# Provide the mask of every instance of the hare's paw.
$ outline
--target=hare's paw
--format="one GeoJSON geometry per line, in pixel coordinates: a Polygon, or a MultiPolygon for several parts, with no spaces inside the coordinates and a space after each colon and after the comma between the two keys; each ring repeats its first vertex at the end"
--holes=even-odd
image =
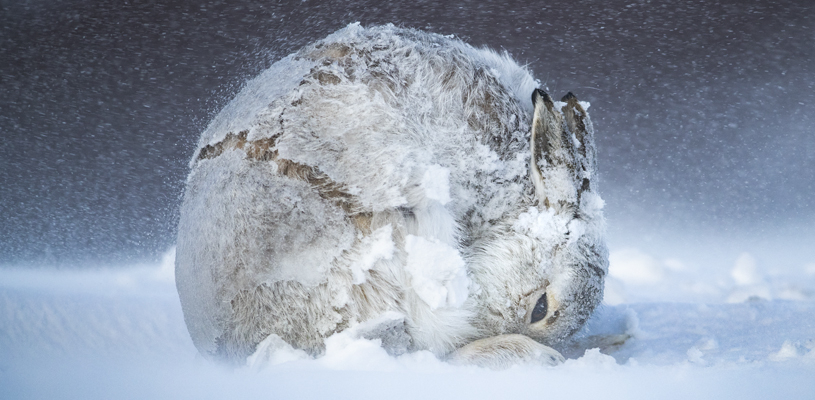
{"type": "Polygon", "coordinates": [[[516,334],[506,334],[478,340],[458,349],[449,356],[449,361],[454,364],[463,365],[475,365],[495,369],[505,369],[517,364],[557,365],[565,361],[561,354],[548,346],[543,345],[524,335],[516,334]]]}
{"type": "Polygon", "coordinates": [[[576,213],[583,193],[591,190],[591,185],[595,172],[595,152],[593,127],[585,109],[573,94],[569,93],[558,102],[554,102],[549,95],[540,89],[535,89],[532,98],[535,108],[530,146],[532,153],[531,172],[539,201],[543,206],[569,210],[576,213]]]}

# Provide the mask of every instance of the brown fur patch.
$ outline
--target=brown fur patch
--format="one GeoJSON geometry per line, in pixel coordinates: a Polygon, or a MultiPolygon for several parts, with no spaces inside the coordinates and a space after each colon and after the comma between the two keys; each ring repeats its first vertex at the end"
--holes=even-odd
{"type": "Polygon", "coordinates": [[[317,45],[314,51],[305,55],[309,58],[313,60],[325,59],[334,60],[339,60],[349,55],[352,51],[351,47],[340,43],[332,43],[327,45],[317,45]]]}
{"type": "Polygon", "coordinates": [[[345,185],[335,182],[317,168],[278,157],[278,153],[274,148],[276,137],[269,138],[252,141],[247,141],[248,131],[242,131],[237,134],[228,133],[222,141],[212,145],[208,145],[201,149],[197,160],[213,159],[223,154],[225,150],[233,149],[244,150],[248,159],[259,162],[276,162],[278,174],[289,178],[307,182],[317,191],[320,197],[333,203],[342,209],[354,225],[364,233],[370,233],[370,227],[372,214],[364,210],[357,198],[348,191],[345,185]]]}

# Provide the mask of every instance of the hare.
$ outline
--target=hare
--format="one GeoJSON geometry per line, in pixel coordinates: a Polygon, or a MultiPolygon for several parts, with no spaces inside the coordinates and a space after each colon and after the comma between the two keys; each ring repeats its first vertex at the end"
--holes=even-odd
{"type": "Polygon", "coordinates": [[[366,28],[353,24],[279,61],[252,81],[216,116],[202,135],[192,160],[178,227],[176,281],[186,323],[196,348],[207,358],[242,364],[265,338],[273,336],[316,357],[324,351],[326,337],[353,327],[365,338],[379,338],[391,355],[426,349],[453,362],[499,367],[525,361],[555,364],[563,359],[552,347],[579,330],[601,300],[608,259],[604,239],[603,201],[596,193],[594,132],[586,108],[570,93],[557,103],[542,91],[526,69],[517,65],[508,55],[471,47],[457,39],[389,25],[366,28]]]}

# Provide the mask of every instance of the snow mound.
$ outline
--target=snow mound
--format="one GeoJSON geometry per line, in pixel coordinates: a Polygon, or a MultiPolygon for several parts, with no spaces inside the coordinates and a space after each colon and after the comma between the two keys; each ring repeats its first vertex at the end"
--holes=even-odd
{"type": "MultiPolygon", "coordinates": [[[[378,340],[365,339],[364,330],[372,328],[361,324],[328,338],[324,356],[314,359],[272,335],[262,342],[243,368],[228,369],[201,359],[187,334],[171,272],[172,249],[159,264],[94,270],[0,270],[0,393],[4,399],[31,398],[155,398],[349,398],[362,399],[395,398],[513,398],[545,396],[556,398],[600,396],[605,399],[694,398],[811,398],[815,393],[815,303],[809,299],[791,301],[779,298],[792,283],[808,294],[815,286],[805,265],[793,276],[770,272],[757,260],[742,256],[715,271],[700,272],[679,260],[661,259],[638,250],[613,251],[612,281],[619,285],[618,295],[639,301],[600,307],[573,342],[560,349],[569,360],[557,367],[518,365],[504,371],[450,365],[426,351],[389,356],[378,340]],[[774,299],[751,298],[739,303],[727,303],[733,291],[764,284],[774,299]],[[644,280],[619,272],[657,269],[663,274],[661,280],[644,280]],[[712,293],[694,291],[694,284],[707,284],[712,293]],[[745,265],[758,280],[743,280],[745,265]]],[[[412,249],[422,262],[431,262],[438,257],[459,257],[441,244],[417,237],[412,249]]],[[[450,282],[464,282],[452,268],[445,276],[426,276],[439,304],[457,300],[458,295],[440,295],[450,282]]],[[[389,256],[388,244],[382,241],[371,244],[372,258],[389,256]]],[[[399,315],[385,315],[383,319],[398,321],[399,315]]]]}

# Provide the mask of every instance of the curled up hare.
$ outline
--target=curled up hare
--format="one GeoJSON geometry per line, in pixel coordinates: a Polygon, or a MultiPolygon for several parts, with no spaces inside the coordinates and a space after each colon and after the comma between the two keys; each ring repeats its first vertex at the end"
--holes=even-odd
{"type": "Polygon", "coordinates": [[[269,337],[318,357],[325,349],[325,338],[349,329],[362,337],[379,340],[391,355],[426,349],[451,362],[501,367],[520,362],[556,364],[564,359],[553,347],[580,329],[601,300],[608,259],[604,239],[603,200],[596,194],[594,132],[584,104],[570,94],[554,102],[510,56],[472,47],[456,39],[388,25],[368,28],[353,24],[279,61],[252,81],[216,116],[202,135],[191,163],[178,231],[176,280],[186,323],[196,348],[206,357],[241,365],[269,337]]]}

